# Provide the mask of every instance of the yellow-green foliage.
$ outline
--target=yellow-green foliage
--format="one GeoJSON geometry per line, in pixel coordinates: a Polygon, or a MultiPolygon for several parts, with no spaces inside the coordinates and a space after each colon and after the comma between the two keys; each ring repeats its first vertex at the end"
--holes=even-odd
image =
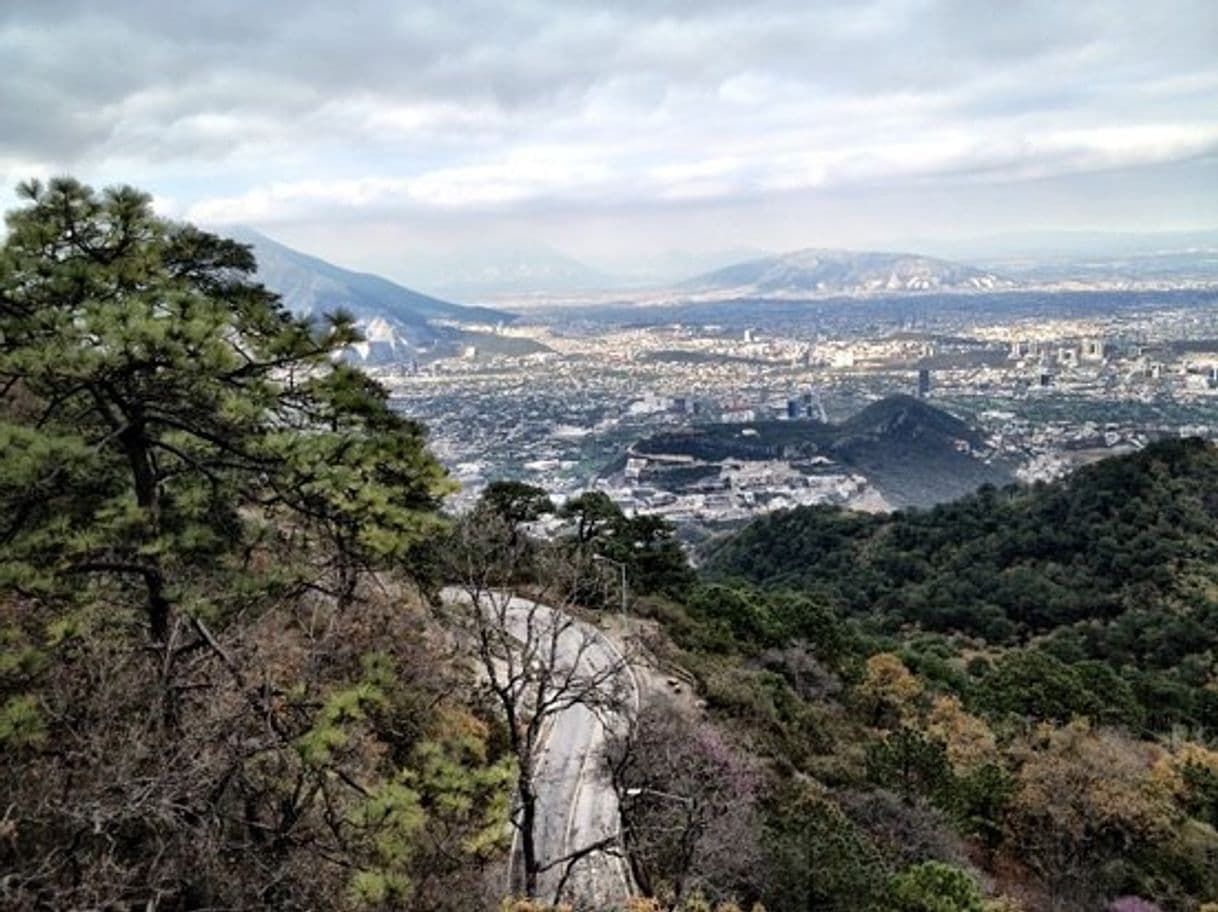
{"type": "Polygon", "coordinates": [[[514,761],[506,756],[494,765],[487,765],[485,734],[459,730],[454,736],[421,742],[414,750],[408,778],[426,797],[433,814],[440,817],[465,821],[468,831],[461,842],[461,849],[470,856],[490,857],[505,848],[511,803],[511,789],[515,774],[514,761]]]}
{"type": "Polygon", "coordinates": [[[0,628],[0,681],[12,679],[27,679],[37,674],[46,665],[46,654],[29,642],[20,628],[13,626],[0,628]]]}
{"type": "Polygon", "coordinates": [[[45,742],[47,735],[46,723],[40,710],[38,697],[30,692],[11,697],[0,710],[0,745],[13,748],[32,746],[39,746],[45,742]]]}
{"type": "Polygon", "coordinates": [[[386,706],[386,695],[377,685],[364,681],[350,688],[332,693],[326,700],[313,727],[298,739],[297,747],[304,762],[311,766],[323,766],[333,759],[335,752],[348,744],[349,736],[344,727],[346,723],[362,721],[370,708],[386,706]]]}
{"type": "Polygon", "coordinates": [[[412,872],[427,861],[424,853],[434,848],[434,839],[424,835],[454,834],[444,853],[450,863],[465,864],[488,859],[506,849],[514,767],[511,759],[489,760],[487,726],[459,704],[436,706],[424,736],[414,743],[404,764],[391,769],[368,769],[368,764],[390,755],[376,737],[375,724],[377,716],[393,717],[397,698],[409,699],[408,690],[399,687],[389,655],[374,651],[363,656],[361,680],[350,686],[329,693],[315,717],[313,726],[295,742],[303,765],[325,777],[334,776],[345,761],[361,766],[359,796],[349,804],[345,817],[351,844],[359,847],[363,861],[350,882],[349,893],[358,905],[406,904],[416,888],[412,872]]]}
{"type": "Polygon", "coordinates": [[[353,880],[352,889],[357,897],[371,905],[391,899],[404,899],[409,896],[412,884],[405,868],[414,854],[419,837],[427,824],[427,814],[422,808],[419,794],[400,780],[383,784],[371,791],[367,800],[355,809],[350,821],[372,846],[375,865],[360,870],[353,880]]]}

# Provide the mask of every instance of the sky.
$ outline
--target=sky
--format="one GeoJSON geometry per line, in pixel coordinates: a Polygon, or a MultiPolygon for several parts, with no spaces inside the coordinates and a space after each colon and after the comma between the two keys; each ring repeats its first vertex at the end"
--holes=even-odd
{"type": "Polygon", "coordinates": [[[615,273],[734,251],[827,247],[967,250],[971,239],[1052,231],[1168,231],[1218,228],[1218,2],[1181,0],[878,0],[874,2],[462,0],[404,2],[72,0],[5,0],[0,9],[0,183],[7,193],[23,178],[69,173],[98,186],[127,182],[150,192],[165,215],[212,225],[243,223],[338,263],[408,281],[428,262],[549,248],[615,273]]]}

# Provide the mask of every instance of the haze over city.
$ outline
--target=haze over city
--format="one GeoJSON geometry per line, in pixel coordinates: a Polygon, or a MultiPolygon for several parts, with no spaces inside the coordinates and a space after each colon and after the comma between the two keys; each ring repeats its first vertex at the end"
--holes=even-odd
{"type": "Polygon", "coordinates": [[[294,3],[17,2],[0,10],[0,185],[69,171],[97,185],[137,180],[164,214],[213,224],[243,223],[332,261],[418,285],[438,282],[455,261],[473,270],[504,257],[564,254],[610,274],[678,278],[752,254],[810,247],[905,250],[960,256],[1035,248],[1063,232],[1179,232],[1218,227],[1218,9],[1210,2],[983,3],[898,0],[873,2],[651,3],[294,3]]]}

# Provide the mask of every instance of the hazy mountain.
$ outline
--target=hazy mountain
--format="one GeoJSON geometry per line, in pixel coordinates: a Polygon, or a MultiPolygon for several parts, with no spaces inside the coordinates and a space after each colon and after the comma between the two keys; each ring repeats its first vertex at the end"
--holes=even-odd
{"type": "Polygon", "coordinates": [[[1009,257],[988,261],[986,265],[1027,283],[1097,285],[1111,286],[1126,283],[1132,286],[1152,285],[1185,286],[1211,285],[1218,281],[1218,242],[1212,246],[1148,252],[1083,256],[1041,256],[1009,257]]]}
{"type": "Polygon", "coordinates": [[[721,292],[743,297],[807,294],[854,294],[944,291],[990,291],[1015,287],[1015,283],[996,274],[959,263],[911,254],[808,249],[780,255],[742,262],[696,277],[684,283],[683,288],[693,291],[721,292]]]}
{"type": "Polygon", "coordinates": [[[984,264],[1026,282],[1081,282],[1085,284],[1111,284],[1124,281],[1134,285],[1152,284],[1206,285],[1218,281],[1218,235],[1207,246],[1204,242],[1175,248],[1165,245],[1157,250],[1132,250],[1121,252],[1096,253],[1089,256],[1067,253],[1014,256],[992,259],[984,264]]]}
{"type": "Polygon", "coordinates": [[[620,286],[621,280],[551,248],[537,245],[536,247],[493,248],[407,258],[406,263],[417,282],[439,293],[465,298],[486,299],[508,296],[558,294],[603,290],[620,286]]]}
{"type": "Polygon", "coordinates": [[[1211,286],[1218,281],[1218,231],[1125,232],[1087,232],[1071,231],[1004,234],[950,242],[923,242],[938,255],[965,259],[979,267],[1013,279],[1026,286],[1081,288],[1157,288],[1211,286]]]}
{"type": "Polygon", "coordinates": [[[252,246],[257,259],[259,280],[282,297],[286,306],[294,313],[318,315],[341,308],[355,314],[368,339],[360,355],[366,360],[399,359],[419,349],[454,340],[451,328],[434,325],[439,321],[472,324],[495,323],[510,319],[513,315],[487,308],[458,305],[405,288],[379,276],[347,270],[279,243],[248,227],[225,228],[223,233],[252,246]]]}

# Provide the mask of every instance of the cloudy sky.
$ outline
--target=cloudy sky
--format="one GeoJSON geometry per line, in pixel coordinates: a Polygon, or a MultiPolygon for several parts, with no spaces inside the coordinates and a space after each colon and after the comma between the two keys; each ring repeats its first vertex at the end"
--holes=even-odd
{"type": "Polygon", "coordinates": [[[402,278],[421,253],[549,246],[615,270],[674,250],[785,249],[814,246],[943,248],[991,234],[1067,229],[1151,231],[1218,227],[1218,2],[1167,0],[878,0],[874,2],[455,0],[436,2],[145,0],[5,0],[0,9],[0,179],[6,188],[29,176],[69,172],[97,184],[128,182],[152,191],[164,212],[208,223],[245,222],[333,260],[402,278]]]}

